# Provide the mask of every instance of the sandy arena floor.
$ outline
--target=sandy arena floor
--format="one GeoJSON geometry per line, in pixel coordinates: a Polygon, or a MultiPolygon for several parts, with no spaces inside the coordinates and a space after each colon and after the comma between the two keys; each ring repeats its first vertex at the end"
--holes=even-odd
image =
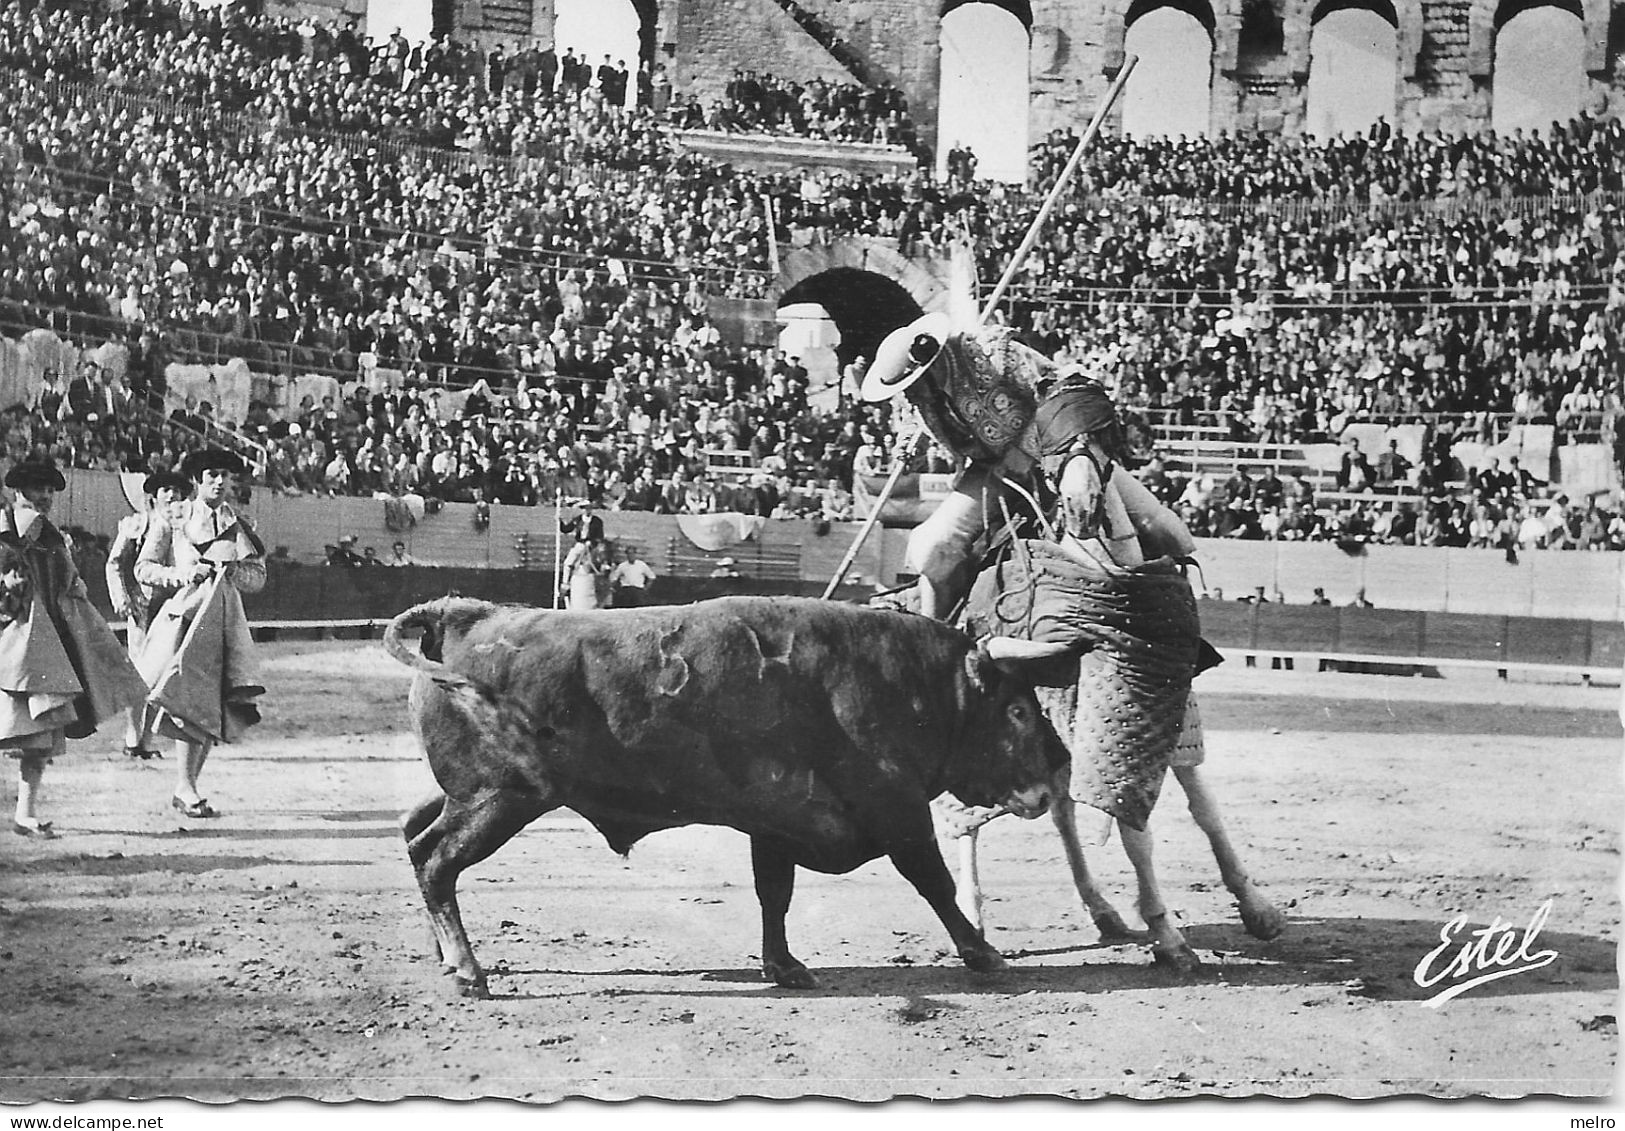
{"type": "MultiPolygon", "coordinates": [[[[0,839],[0,979],[10,1011],[0,1022],[0,1101],[142,1097],[661,1096],[1060,1096],[1608,1094],[1615,1078],[1621,791],[1618,690],[1501,682],[1481,676],[1429,680],[1222,668],[1202,678],[1212,780],[1252,873],[1292,920],[1280,940],[1260,943],[1243,933],[1203,842],[1171,785],[1155,823],[1163,887],[1207,969],[1184,983],[1154,968],[1143,945],[1102,945],[1072,891],[1050,821],[998,821],[982,840],[991,941],[1013,960],[1008,973],[978,977],[960,966],[925,903],[883,862],[839,878],[800,873],[791,939],[824,988],[792,994],[757,977],[758,918],[743,835],[698,827],[653,836],[622,861],[573,813],[548,815],[464,879],[462,909],[495,998],[462,1001],[426,954],[427,926],[394,820],[432,784],[402,721],[408,674],[370,643],[269,645],[267,723],[210,762],[205,790],[225,817],[188,823],[168,809],[171,763],[129,765],[113,753],[114,732],[78,744],[47,775],[46,813],[65,835],[54,843],[0,839]],[[1553,911],[1535,946],[1558,951],[1553,964],[1478,987],[1434,1010],[1411,975],[1453,914],[1526,923],[1547,898],[1553,911]]],[[[1090,857],[1126,915],[1134,902],[1127,865],[1115,842],[1090,857]]]]}

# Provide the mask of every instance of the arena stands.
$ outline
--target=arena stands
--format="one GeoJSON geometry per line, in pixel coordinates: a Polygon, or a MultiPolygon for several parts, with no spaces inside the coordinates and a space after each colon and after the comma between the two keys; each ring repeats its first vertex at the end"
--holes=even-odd
{"type": "Polygon", "coordinates": [[[674,108],[670,119],[676,127],[814,137],[833,141],[900,146],[914,150],[918,143],[916,130],[908,117],[906,97],[889,83],[867,88],[855,83],[829,83],[815,78],[803,84],[743,69],[736,72],[722,99],[707,107],[697,98],[684,99],[674,108]]]}
{"type": "MultiPolygon", "coordinates": [[[[996,277],[1036,211],[1038,195],[995,184],[817,171],[793,175],[742,172],[679,153],[667,134],[697,112],[729,129],[909,145],[907,109],[896,90],[739,74],[714,121],[642,71],[626,109],[583,60],[485,56],[453,42],[363,44],[353,29],[149,3],[129,18],[8,0],[0,6],[0,164],[11,170],[0,237],[0,336],[46,334],[87,347],[97,366],[59,368],[4,418],[7,454],[44,449],[74,467],[157,468],[209,437],[241,446],[275,491],[422,495],[520,505],[565,497],[610,507],[843,516],[855,468],[873,467],[890,428],[884,408],[812,409],[806,371],[775,351],[724,342],[706,313],[709,300],[770,294],[772,249],[855,235],[892,240],[907,255],[970,242],[985,280],[996,277]]],[[[1625,307],[1625,128],[1582,118],[1542,135],[1409,136],[1386,130],[1326,143],[1261,136],[1100,142],[1014,289],[1006,314],[1042,350],[1114,375],[1190,522],[1217,536],[1587,548],[1625,547],[1617,505],[1589,493],[1548,500],[1541,491],[1555,452],[1578,443],[1625,445],[1618,361],[1625,307]],[[1268,463],[1312,492],[1297,503],[1225,489],[1239,466],[1268,463]],[[1517,451],[1535,480],[1486,492],[1479,474],[1517,451]],[[1369,471],[1340,475],[1353,427],[1372,426],[1369,471]],[[1404,474],[1378,476],[1389,438],[1400,444],[1404,474]]],[[[1057,172],[1073,141],[1058,135],[1034,148],[1039,188],[1057,172]]]]}

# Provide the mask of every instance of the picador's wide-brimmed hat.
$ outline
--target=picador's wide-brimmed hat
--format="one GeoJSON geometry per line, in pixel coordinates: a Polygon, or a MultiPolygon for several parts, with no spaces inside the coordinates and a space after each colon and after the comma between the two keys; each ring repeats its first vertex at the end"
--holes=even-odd
{"type": "Polygon", "coordinates": [[[859,394],[864,401],[879,402],[887,400],[910,387],[921,377],[940,354],[951,332],[951,319],[945,312],[927,314],[887,335],[876,350],[875,358],[866,370],[859,394]]]}
{"type": "Polygon", "coordinates": [[[233,474],[243,474],[247,469],[246,464],[237,454],[224,449],[214,448],[192,452],[186,457],[181,466],[181,474],[192,480],[198,479],[205,471],[218,470],[233,474]]]}
{"type": "Polygon", "coordinates": [[[5,475],[4,486],[16,490],[22,490],[38,487],[48,487],[59,492],[65,489],[66,483],[64,476],[51,460],[25,460],[14,465],[5,475]]]}
{"type": "Polygon", "coordinates": [[[143,482],[143,491],[145,495],[154,496],[161,490],[170,489],[180,494],[189,494],[192,486],[192,480],[176,471],[158,471],[147,476],[143,482]]]}

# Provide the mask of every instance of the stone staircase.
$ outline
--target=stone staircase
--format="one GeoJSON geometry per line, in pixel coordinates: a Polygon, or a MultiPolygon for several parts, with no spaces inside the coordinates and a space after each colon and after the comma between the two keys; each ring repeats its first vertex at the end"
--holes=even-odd
{"type": "Polygon", "coordinates": [[[169,413],[185,405],[181,398],[170,395],[165,399],[165,410],[162,412],[133,400],[129,411],[138,418],[161,427],[174,428],[201,441],[205,446],[222,448],[234,452],[243,458],[257,479],[263,476],[268,463],[268,452],[266,447],[234,427],[218,421],[208,421],[204,430],[199,431],[170,418],[169,413]]]}
{"type": "Polygon", "coordinates": [[[816,13],[804,7],[795,0],[773,0],[776,4],[812,38],[858,82],[867,87],[878,86],[878,80],[865,60],[840,37],[839,33],[816,13]]]}

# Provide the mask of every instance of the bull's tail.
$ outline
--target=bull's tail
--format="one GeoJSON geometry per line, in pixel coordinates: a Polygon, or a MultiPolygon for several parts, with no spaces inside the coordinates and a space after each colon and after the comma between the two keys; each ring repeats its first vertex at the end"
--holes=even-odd
{"type": "Polygon", "coordinates": [[[447,597],[414,606],[395,617],[385,629],[382,644],[389,656],[425,675],[448,694],[440,702],[465,718],[470,726],[468,733],[498,749],[513,749],[517,744],[533,740],[538,730],[522,705],[443,663],[440,658],[447,634],[463,632],[495,611],[499,607],[481,600],[447,597]],[[403,638],[403,633],[416,627],[423,631],[421,650],[414,650],[403,638]]]}
{"type": "Polygon", "coordinates": [[[385,629],[382,641],[383,648],[392,658],[426,675],[444,687],[478,690],[473,681],[441,662],[440,657],[448,622],[465,623],[480,616],[493,607],[485,602],[459,598],[447,597],[416,605],[395,617],[385,629]],[[403,637],[404,633],[415,628],[423,632],[421,649],[414,649],[403,637]]]}

